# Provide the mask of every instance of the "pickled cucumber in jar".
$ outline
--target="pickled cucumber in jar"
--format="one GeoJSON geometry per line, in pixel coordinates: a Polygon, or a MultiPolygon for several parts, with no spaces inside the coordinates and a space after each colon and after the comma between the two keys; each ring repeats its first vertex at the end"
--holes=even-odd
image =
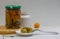
{"type": "Polygon", "coordinates": [[[20,11],[21,6],[11,5],[7,5],[9,6],[5,6],[6,10],[6,28],[11,29],[9,28],[14,29],[20,28],[20,23],[21,13],[21,9],[20,11]]]}

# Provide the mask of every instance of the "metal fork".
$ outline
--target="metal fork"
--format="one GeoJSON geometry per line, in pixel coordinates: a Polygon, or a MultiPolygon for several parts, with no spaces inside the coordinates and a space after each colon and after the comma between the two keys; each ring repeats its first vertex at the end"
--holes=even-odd
{"type": "Polygon", "coordinates": [[[45,31],[38,29],[34,29],[33,32],[38,31],[46,33],[56,34],[60,34],[57,32],[45,31]]]}

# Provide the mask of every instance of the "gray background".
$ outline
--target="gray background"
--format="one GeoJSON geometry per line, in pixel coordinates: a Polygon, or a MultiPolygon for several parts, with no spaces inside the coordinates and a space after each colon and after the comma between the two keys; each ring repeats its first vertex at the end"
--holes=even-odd
{"type": "Polygon", "coordinates": [[[21,10],[23,11],[21,12],[26,12],[30,13],[32,17],[31,16],[32,23],[31,24],[32,26],[35,22],[39,22],[41,25],[42,26],[60,26],[60,0],[0,0],[0,23],[1,25],[5,25],[5,7],[4,9],[5,5],[21,5],[22,6],[21,10]]]}

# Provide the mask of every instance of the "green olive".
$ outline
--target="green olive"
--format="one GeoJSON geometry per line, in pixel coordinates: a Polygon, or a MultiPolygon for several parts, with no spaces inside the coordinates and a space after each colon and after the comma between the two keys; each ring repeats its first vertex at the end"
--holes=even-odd
{"type": "Polygon", "coordinates": [[[24,29],[21,29],[22,34],[23,33],[27,33],[27,31],[24,27],[24,29]]]}

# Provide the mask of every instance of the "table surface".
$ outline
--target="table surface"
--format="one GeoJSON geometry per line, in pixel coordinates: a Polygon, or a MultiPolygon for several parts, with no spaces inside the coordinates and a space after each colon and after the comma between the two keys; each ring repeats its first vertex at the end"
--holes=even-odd
{"type": "MultiPolygon", "coordinates": [[[[58,32],[59,34],[56,34],[46,33],[38,31],[34,32],[35,35],[29,36],[20,36],[8,37],[4,37],[4,39],[60,39],[60,30],[60,26],[56,27],[58,26],[43,26],[39,29],[45,31],[58,32]]],[[[1,38],[3,39],[1,36],[0,37],[1,38]]]]}

